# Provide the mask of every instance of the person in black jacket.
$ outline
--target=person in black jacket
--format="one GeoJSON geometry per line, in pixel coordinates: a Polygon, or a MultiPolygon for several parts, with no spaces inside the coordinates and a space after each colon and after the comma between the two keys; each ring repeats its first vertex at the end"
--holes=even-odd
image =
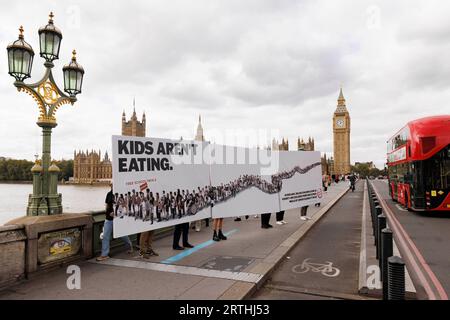
{"type": "Polygon", "coordinates": [[[352,191],[353,193],[355,189],[356,176],[353,173],[349,178],[350,182],[350,187],[352,191]]]}

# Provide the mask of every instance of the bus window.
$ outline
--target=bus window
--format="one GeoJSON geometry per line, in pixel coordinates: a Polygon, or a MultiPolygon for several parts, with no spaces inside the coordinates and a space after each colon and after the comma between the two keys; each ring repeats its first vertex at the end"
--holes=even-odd
{"type": "Polygon", "coordinates": [[[449,146],[443,150],[435,155],[431,158],[423,162],[425,184],[426,188],[430,190],[442,189],[446,189],[450,187],[450,167],[449,146]]]}

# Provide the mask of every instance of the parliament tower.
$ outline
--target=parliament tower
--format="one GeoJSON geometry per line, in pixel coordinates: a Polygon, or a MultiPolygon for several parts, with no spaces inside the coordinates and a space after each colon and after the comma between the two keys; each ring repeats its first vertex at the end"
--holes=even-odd
{"type": "Polygon", "coordinates": [[[138,120],[135,109],[135,103],[133,100],[133,113],[129,121],[126,120],[125,110],[124,112],[123,110],[122,119],[122,135],[125,136],[132,136],[145,137],[146,135],[146,119],[145,112],[143,113],[141,122],[138,120]]]}
{"type": "Polygon", "coordinates": [[[349,113],[346,107],[346,103],[341,87],[339,96],[337,107],[334,113],[333,118],[333,133],[334,149],[333,147],[334,155],[334,170],[333,174],[346,174],[350,173],[350,130],[351,126],[350,117],[349,113]]]}

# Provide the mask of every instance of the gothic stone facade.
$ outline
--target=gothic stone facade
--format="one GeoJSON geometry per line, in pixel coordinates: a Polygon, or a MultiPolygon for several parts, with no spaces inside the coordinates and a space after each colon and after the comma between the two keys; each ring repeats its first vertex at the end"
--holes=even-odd
{"type": "Polygon", "coordinates": [[[304,141],[304,139],[299,137],[297,141],[297,147],[298,151],[315,151],[314,138],[309,137],[307,142],[304,141]]]}
{"type": "MultiPolygon", "coordinates": [[[[83,152],[79,151],[74,153],[74,174],[73,179],[74,183],[89,184],[101,182],[111,181],[112,177],[112,164],[106,152],[105,156],[102,160],[100,151],[83,152]]],[[[133,136],[146,137],[146,120],[145,113],[143,114],[141,123],[138,119],[134,109],[133,113],[129,121],[126,120],[125,110],[122,115],[122,135],[129,136],[133,136]]]]}
{"type": "Polygon", "coordinates": [[[132,136],[145,137],[146,135],[146,117],[144,112],[143,114],[141,123],[137,118],[136,113],[134,109],[133,112],[131,119],[127,122],[126,119],[125,111],[123,111],[122,118],[122,135],[125,136],[132,136]]]}
{"type": "Polygon", "coordinates": [[[112,178],[112,165],[107,152],[106,152],[104,157],[105,158],[101,159],[101,152],[91,151],[90,153],[89,151],[83,152],[79,151],[74,153],[74,166],[73,171],[74,182],[83,184],[86,183],[90,184],[95,182],[110,181],[112,178]]]}

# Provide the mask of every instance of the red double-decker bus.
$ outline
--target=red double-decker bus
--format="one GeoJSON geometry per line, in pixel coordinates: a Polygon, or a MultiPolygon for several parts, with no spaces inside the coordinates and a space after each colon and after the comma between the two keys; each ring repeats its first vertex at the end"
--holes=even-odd
{"type": "Polygon", "coordinates": [[[450,211],[450,115],[428,117],[411,121],[391,138],[387,143],[387,158],[389,181],[389,191],[393,200],[397,201],[409,210],[426,211],[450,211]]]}

